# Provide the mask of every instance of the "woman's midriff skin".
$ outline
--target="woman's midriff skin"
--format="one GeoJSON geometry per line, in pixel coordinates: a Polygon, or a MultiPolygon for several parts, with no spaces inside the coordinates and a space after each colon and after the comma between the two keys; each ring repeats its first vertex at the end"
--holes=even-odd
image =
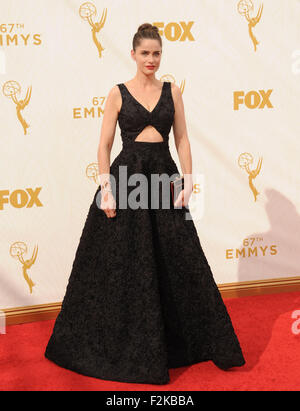
{"type": "Polygon", "coordinates": [[[149,125],[148,124],[136,138],[135,141],[157,142],[161,142],[163,141],[163,137],[161,135],[153,126],[149,125]]]}

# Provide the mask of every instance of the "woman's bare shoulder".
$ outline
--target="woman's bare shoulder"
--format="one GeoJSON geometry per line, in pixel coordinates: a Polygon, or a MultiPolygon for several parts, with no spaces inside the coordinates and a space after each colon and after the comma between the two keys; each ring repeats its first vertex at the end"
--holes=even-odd
{"type": "Polygon", "coordinates": [[[108,96],[110,96],[114,97],[120,95],[120,89],[118,85],[119,84],[115,84],[109,91],[108,96]]]}
{"type": "Polygon", "coordinates": [[[109,91],[107,97],[107,101],[110,106],[114,106],[119,112],[122,102],[122,100],[119,86],[116,83],[109,91]]]}

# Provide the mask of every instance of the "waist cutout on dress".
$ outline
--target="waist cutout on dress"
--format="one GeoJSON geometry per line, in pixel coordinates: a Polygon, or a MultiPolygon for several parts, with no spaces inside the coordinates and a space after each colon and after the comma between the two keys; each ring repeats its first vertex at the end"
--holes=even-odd
{"type": "Polygon", "coordinates": [[[148,141],[137,141],[134,140],[130,141],[123,141],[122,148],[122,150],[148,150],[152,151],[169,150],[169,144],[168,140],[160,141],[156,141],[152,142],[148,141]]]}

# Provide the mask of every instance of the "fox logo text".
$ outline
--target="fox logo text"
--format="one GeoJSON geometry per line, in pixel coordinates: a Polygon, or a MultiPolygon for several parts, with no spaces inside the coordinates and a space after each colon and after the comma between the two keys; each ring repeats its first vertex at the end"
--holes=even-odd
{"type": "Polygon", "coordinates": [[[153,25],[154,25],[160,29],[160,35],[164,35],[166,39],[173,42],[178,41],[182,42],[187,41],[195,41],[195,39],[191,31],[192,27],[194,23],[193,21],[186,22],[182,21],[178,22],[170,22],[166,24],[163,22],[154,22],[153,25]]]}
{"type": "Polygon", "coordinates": [[[268,91],[262,90],[257,91],[253,90],[246,93],[246,95],[244,91],[235,91],[233,95],[234,99],[234,110],[239,110],[240,105],[244,105],[249,109],[258,109],[256,108],[262,109],[266,107],[269,108],[274,108],[270,100],[270,96],[273,90],[269,89],[268,91]]]}
{"type": "Polygon", "coordinates": [[[15,208],[32,208],[33,206],[42,207],[43,205],[39,199],[38,196],[42,188],[43,187],[39,187],[35,189],[29,188],[25,189],[18,189],[11,192],[8,190],[0,190],[0,211],[4,209],[4,204],[9,204],[15,208]]]}

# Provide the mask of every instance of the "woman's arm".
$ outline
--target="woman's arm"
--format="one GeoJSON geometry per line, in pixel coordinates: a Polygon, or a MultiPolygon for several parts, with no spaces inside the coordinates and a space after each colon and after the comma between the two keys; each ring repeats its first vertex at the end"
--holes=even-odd
{"type": "Polygon", "coordinates": [[[110,174],[110,155],[115,135],[116,126],[118,115],[118,105],[117,107],[119,93],[117,89],[118,86],[114,86],[110,91],[107,97],[106,102],[104,108],[104,113],[103,117],[97,156],[98,160],[99,168],[100,179],[101,183],[106,180],[102,174],[110,174]]]}
{"type": "Polygon", "coordinates": [[[181,90],[177,85],[173,83],[171,90],[173,98],[175,109],[173,128],[174,137],[175,145],[177,150],[182,172],[184,175],[184,193],[182,192],[175,204],[176,206],[180,205],[185,206],[188,204],[189,198],[193,190],[192,171],[192,158],[190,144],[187,132],[186,122],[184,110],[184,105],[181,90]],[[183,198],[184,194],[184,200],[181,204],[180,202],[183,198]]]}
{"type": "Polygon", "coordinates": [[[103,194],[101,200],[101,207],[108,217],[115,217],[115,202],[111,191],[106,191],[111,189],[110,180],[110,156],[115,134],[118,115],[119,105],[121,102],[121,97],[117,85],[110,90],[105,104],[99,143],[97,155],[98,160],[100,181],[102,192],[103,194]],[[109,183],[105,185],[106,182],[109,183]]]}

